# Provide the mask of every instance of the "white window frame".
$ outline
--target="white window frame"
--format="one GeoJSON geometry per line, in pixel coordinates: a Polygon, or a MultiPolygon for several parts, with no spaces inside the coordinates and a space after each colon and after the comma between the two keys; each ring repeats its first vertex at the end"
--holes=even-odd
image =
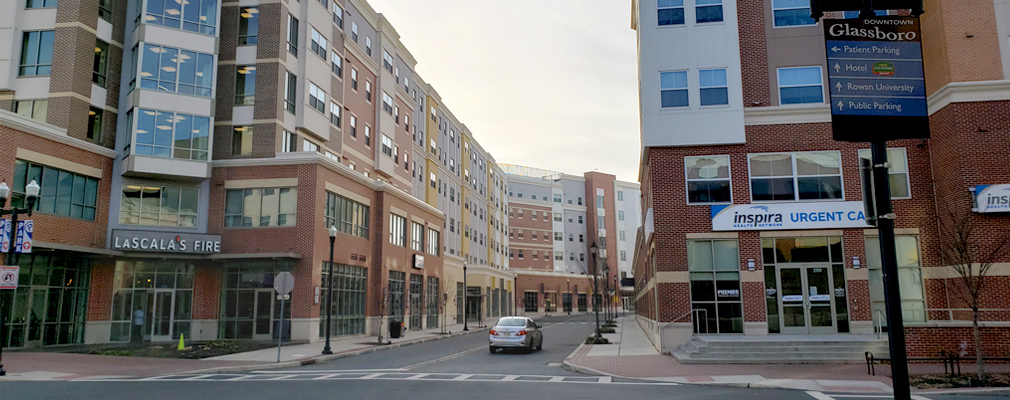
{"type": "Polygon", "coordinates": [[[728,82],[729,80],[727,68],[713,68],[709,69],[703,69],[699,70],[699,107],[724,107],[729,105],[730,98],[728,88],[728,82]],[[703,96],[701,96],[701,92],[707,89],[725,89],[727,94],[726,103],[718,104],[703,104],[703,96]],[[722,85],[703,86],[701,76],[703,72],[707,72],[710,71],[722,71],[726,82],[722,85]]]}
{"type": "Polygon", "coordinates": [[[303,142],[302,151],[311,152],[319,152],[319,145],[309,140],[303,140],[303,142]]]}
{"type": "Polygon", "coordinates": [[[821,66],[802,66],[800,67],[790,67],[778,68],[776,71],[776,77],[777,81],[779,105],[784,106],[797,106],[805,104],[823,104],[827,102],[828,98],[824,88],[824,83],[823,70],[821,66]],[[807,87],[817,86],[813,84],[791,85],[782,85],[782,81],[781,74],[783,70],[813,69],[811,68],[817,68],[819,73],[818,74],[820,81],[819,85],[821,89],[821,95],[822,99],[821,102],[803,103],[796,103],[784,104],[782,101],[782,88],[807,87]]]}
{"type": "Polygon", "coordinates": [[[333,50],[330,55],[331,61],[331,71],[338,77],[342,79],[343,60],[341,55],[337,51],[333,50]]]}
{"type": "Polygon", "coordinates": [[[690,108],[691,101],[690,100],[690,87],[688,70],[679,70],[677,71],[660,71],[660,97],[659,101],[660,109],[683,109],[690,108]],[[682,90],[688,94],[688,101],[686,105],[678,106],[672,106],[664,107],[662,101],[662,93],[665,91],[680,91],[682,90]],[[664,88],[662,85],[662,78],[663,74],[683,74],[685,83],[685,87],[678,87],[664,88]]]}
{"type": "MultiPolygon", "coordinates": [[[[893,175],[904,175],[905,184],[908,191],[907,195],[903,196],[895,196],[893,192],[893,186],[891,186],[892,190],[891,197],[893,199],[912,199],[912,188],[910,182],[910,174],[908,166],[908,158],[907,149],[903,147],[887,148],[888,156],[888,162],[893,166],[894,164],[891,156],[891,152],[901,152],[904,159],[904,172],[894,172],[888,171],[889,177],[893,175]]],[[[871,159],[871,149],[859,149],[857,152],[857,157],[862,158],[871,159]]]]}
{"type": "Polygon", "coordinates": [[[331,9],[333,13],[333,21],[342,31],[344,24],[344,10],[338,5],[336,1],[333,1],[331,9]]]}
{"type": "Polygon", "coordinates": [[[388,114],[393,115],[393,99],[389,94],[384,91],[383,90],[381,94],[382,98],[382,107],[383,111],[387,112],[388,114]]]}
{"type": "Polygon", "coordinates": [[[388,136],[383,134],[381,138],[381,152],[386,155],[392,158],[392,139],[388,136]]]}
{"type": "Polygon", "coordinates": [[[394,245],[402,247],[406,247],[406,223],[407,219],[404,217],[394,213],[390,213],[390,235],[389,242],[394,245]]]}
{"type": "Polygon", "coordinates": [[[313,27],[311,29],[311,33],[310,50],[325,60],[329,42],[322,34],[313,27]]]}
{"type": "Polygon", "coordinates": [[[391,56],[389,52],[384,49],[383,52],[383,68],[387,70],[390,73],[394,73],[393,67],[394,63],[393,57],[391,56]]]}
{"type": "Polygon", "coordinates": [[[323,90],[310,81],[308,81],[309,89],[308,93],[309,97],[309,103],[310,107],[315,109],[325,115],[326,94],[323,90]]]}
{"type": "Polygon", "coordinates": [[[731,157],[727,154],[722,154],[718,155],[684,156],[685,197],[685,204],[690,205],[726,204],[733,204],[733,198],[732,165],[731,157]],[[690,202],[690,187],[689,183],[692,181],[725,181],[729,181],[730,200],[726,202],[690,202]],[[713,158],[716,157],[725,157],[727,161],[727,168],[728,176],[725,178],[708,178],[690,179],[688,176],[688,170],[690,166],[688,162],[693,159],[700,158],[713,158]]]}
{"type": "Polygon", "coordinates": [[[672,4],[678,1],[680,2],[680,5],[666,5],[658,4],[665,0],[659,0],[657,3],[657,26],[661,28],[665,27],[669,27],[686,26],[687,16],[685,4],[685,0],[668,0],[672,4]],[[676,24],[658,25],[658,11],[666,9],[678,9],[678,8],[682,10],[684,14],[684,23],[676,24]]]}
{"type": "Polygon", "coordinates": [[[725,11],[722,0],[695,0],[695,18],[696,24],[712,24],[721,23],[725,21],[725,11]],[[711,7],[715,7],[718,6],[722,11],[723,15],[723,19],[718,21],[708,21],[702,22],[698,21],[697,17],[698,13],[698,9],[702,8],[711,7]]]}
{"type": "Polygon", "coordinates": [[[293,152],[297,151],[297,134],[290,132],[286,131],[282,131],[282,142],[281,151],[282,153],[293,152]]]}
{"type": "Polygon", "coordinates": [[[351,28],[352,35],[352,39],[356,44],[358,41],[359,36],[358,33],[358,26],[356,22],[352,20],[352,30],[351,28]]]}
{"type": "MultiPolygon", "coordinates": [[[[845,201],[845,188],[844,169],[842,168],[841,153],[839,150],[818,150],[816,151],[786,152],[750,153],[747,154],[748,175],[748,190],[750,193],[750,199],[752,203],[775,203],[838,202],[845,201]],[[768,155],[774,154],[787,154],[790,156],[791,168],[791,177],[793,181],[793,200],[754,200],[753,186],[752,182],[754,179],[751,174],[750,161],[753,156],[768,155]],[[835,174],[812,175],[798,175],[797,170],[797,155],[807,153],[826,153],[832,152],[837,154],[839,161],[839,173],[836,175],[839,177],[841,198],[833,199],[799,199],[800,190],[797,179],[802,178],[836,176],[835,174]]],[[[757,177],[757,179],[782,178],[790,177],[785,175],[776,175],[774,176],[765,176],[757,177]]]]}
{"type": "Polygon", "coordinates": [[[775,7],[776,0],[772,0],[771,3],[772,15],[771,15],[773,26],[773,28],[785,28],[804,27],[808,27],[817,25],[816,20],[813,24],[795,25],[786,25],[780,26],[775,24],[775,12],[778,11],[792,10],[803,9],[810,9],[809,0],[806,7],[785,6],[775,7]]]}
{"type": "Polygon", "coordinates": [[[339,129],[341,128],[341,123],[342,111],[341,106],[333,102],[330,102],[330,122],[339,129]]]}

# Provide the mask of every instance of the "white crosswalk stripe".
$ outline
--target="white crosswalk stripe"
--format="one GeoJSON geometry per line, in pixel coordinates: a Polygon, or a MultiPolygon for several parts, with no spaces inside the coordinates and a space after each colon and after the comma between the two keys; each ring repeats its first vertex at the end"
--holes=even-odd
{"type": "MultiPolygon", "coordinates": [[[[883,399],[893,399],[893,395],[889,394],[826,394],[822,392],[814,391],[807,391],[806,393],[815,399],[820,400],[860,400],[883,399]]],[[[917,395],[912,395],[910,399],[917,400],[931,400],[928,398],[917,395]]]]}
{"type": "Polygon", "coordinates": [[[662,382],[614,382],[611,377],[581,376],[514,375],[500,374],[423,373],[397,372],[370,372],[330,370],[318,371],[255,371],[251,373],[187,374],[167,375],[154,377],[129,379],[121,378],[83,378],[78,380],[109,382],[145,381],[192,381],[239,382],[262,381],[302,381],[377,380],[428,381],[449,381],[453,382],[468,381],[513,383],[566,383],[589,384],[634,384],[676,386],[676,383],[662,382]]]}

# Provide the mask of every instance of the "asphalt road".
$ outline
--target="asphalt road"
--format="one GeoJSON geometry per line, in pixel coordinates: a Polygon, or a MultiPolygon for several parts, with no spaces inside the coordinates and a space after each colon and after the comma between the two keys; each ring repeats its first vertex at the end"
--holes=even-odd
{"type": "MultiPolygon", "coordinates": [[[[319,398],[324,399],[407,399],[412,400],[493,399],[636,399],[641,398],[674,399],[859,400],[859,397],[834,397],[830,394],[809,394],[803,391],[667,384],[659,382],[589,376],[567,371],[559,365],[593,330],[592,316],[559,316],[538,320],[544,327],[544,350],[530,353],[516,351],[488,353],[486,332],[481,332],[335,360],[330,362],[293,369],[230,374],[168,376],[135,380],[106,381],[0,382],[0,400],[69,399],[189,399],[238,400],[319,398]]],[[[975,400],[1008,399],[1010,392],[969,396],[948,395],[924,397],[931,400],[975,400]]]]}

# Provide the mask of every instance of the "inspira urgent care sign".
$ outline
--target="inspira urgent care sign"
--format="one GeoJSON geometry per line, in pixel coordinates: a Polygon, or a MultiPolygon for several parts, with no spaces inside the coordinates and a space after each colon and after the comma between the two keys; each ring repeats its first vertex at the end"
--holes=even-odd
{"type": "Polygon", "coordinates": [[[982,213],[1010,212],[1010,184],[1002,184],[998,185],[978,185],[975,189],[976,194],[977,212],[982,213]]]}
{"type": "Polygon", "coordinates": [[[836,202],[778,203],[746,204],[742,205],[712,206],[712,231],[779,230],[829,229],[848,228],[873,228],[866,223],[862,202],[854,201],[836,202]]]}
{"type": "Polygon", "coordinates": [[[197,254],[204,254],[221,253],[221,236],[217,235],[194,234],[150,231],[113,230],[113,249],[124,251],[140,251],[197,254]]]}

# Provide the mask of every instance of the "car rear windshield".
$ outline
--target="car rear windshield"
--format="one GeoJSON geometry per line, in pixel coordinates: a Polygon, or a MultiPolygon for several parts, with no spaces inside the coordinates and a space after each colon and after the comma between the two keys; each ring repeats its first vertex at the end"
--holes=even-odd
{"type": "Polygon", "coordinates": [[[524,318],[503,318],[498,321],[497,326],[521,327],[525,326],[526,322],[524,318]]]}

